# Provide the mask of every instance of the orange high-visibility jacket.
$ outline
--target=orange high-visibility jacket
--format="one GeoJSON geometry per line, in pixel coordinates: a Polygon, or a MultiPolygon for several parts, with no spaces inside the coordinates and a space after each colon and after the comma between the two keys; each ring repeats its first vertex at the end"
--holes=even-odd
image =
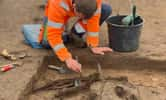
{"type": "MultiPolygon", "coordinates": [[[[64,26],[69,18],[75,16],[76,16],[74,12],[72,4],[72,0],[48,0],[47,3],[45,11],[45,16],[48,17],[47,25],[46,29],[47,35],[47,41],[48,41],[50,45],[53,49],[55,53],[61,61],[64,61],[70,57],[71,57],[71,55],[69,51],[67,49],[63,43],[62,36],[62,34],[64,30],[64,26]]],[[[99,22],[101,11],[101,0],[97,0],[98,7],[95,13],[90,19],[80,21],[75,25],[78,25],[80,29],[80,27],[86,30],[87,34],[86,41],[89,46],[94,47],[98,46],[99,40],[99,22]]],[[[41,42],[43,38],[43,29],[42,27],[39,37],[39,42],[41,42]]]]}

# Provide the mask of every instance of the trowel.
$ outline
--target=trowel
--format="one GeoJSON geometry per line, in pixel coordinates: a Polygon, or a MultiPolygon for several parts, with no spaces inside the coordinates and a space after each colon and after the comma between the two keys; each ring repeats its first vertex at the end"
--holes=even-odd
{"type": "MultiPolygon", "coordinates": [[[[76,87],[77,87],[81,85],[81,82],[82,72],[79,72],[79,78],[74,81],[75,88],[76,87]]],[[[75,58],[78,62],[78,56],[75,56],[75,58]]]]}
{"type": "Polygon", "coordinates": [[[135,20],[138,16],[136,14],[136,8],[137,8],[135,4],[134,5],[134,0],[129,0],[131,5],[131,11],[130,15],[127,16],[122,19],[123,26],[124,25],[128,25],[126,26],[130,25],[134,25],[135,20]]]}
{"type": "Polygon", "coordinates": [[[60,67],[53,65],[48,65],[48,68],[51,69],[58,71],[60,74],[64,74],[68,72],[67,71],[64,67],[60,67]]]}

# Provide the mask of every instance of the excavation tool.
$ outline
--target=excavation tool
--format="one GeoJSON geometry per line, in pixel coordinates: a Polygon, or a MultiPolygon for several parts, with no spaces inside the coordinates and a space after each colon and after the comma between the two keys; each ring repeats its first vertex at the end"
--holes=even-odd
{"type": "Polygon", "coordinates": [[[1,56],[6,57],[4,58],[14,61],[18,59],[14,56],[16,55],[11,54],[5,49],[1,52],[1,56]]]}
{"type": "Polygon", "coordinates": [[[136,17],[138,17],[136,14],[136,5],[134,4],[134,0],[129,0],[131,8],[131,10],[130,15],[127,16],[122,19],[122,23],[125,25],[134,25],[134,24],[136,17]]]}
{"type": "MultiPolygon", "coordinates": [[[[81,85],[82,72],[79,72],[79,78],[74,81],[75,86],[78,87],[80,85],[81,85]]],[[[75,59],[78,61],[79,60],[77,55],[76,57],[75,55],[75,59]]]]}
{"type": "Polygon", "coordinates": [[[23,63],[21,62],[17,62],[9,64],[1,66],[0,67],[0,71],[2,72],[6,72],[17,67],[19,67],[23,65],[23,63]]]}
{"type": "Polygon", "coordinates": [[[48,65],[48,68],[51,69],[58,71],[60,74],[64,74],[68,72],[67,71],[64,67],[60,67],[53,65],[48,65]]]}

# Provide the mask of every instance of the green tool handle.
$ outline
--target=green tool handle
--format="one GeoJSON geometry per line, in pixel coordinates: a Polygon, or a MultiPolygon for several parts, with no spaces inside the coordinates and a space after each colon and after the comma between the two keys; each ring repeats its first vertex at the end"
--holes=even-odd
{"type": "Polygon", "coordinates": [[[44,23],[44,36],[43,38],[46,42],[47,38],[47,23],[44,23]]]}
{"type": "Polygon", "coordinates": [[[134,24],[136,16],[136,5],[133,5],[132,15],[133,17],[133,22],[132,23],[134,24]]]}

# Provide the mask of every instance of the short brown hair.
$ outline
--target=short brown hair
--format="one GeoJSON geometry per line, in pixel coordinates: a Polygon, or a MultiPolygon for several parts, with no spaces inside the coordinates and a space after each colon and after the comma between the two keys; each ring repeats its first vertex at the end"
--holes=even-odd
{"type": "Polygon", "coordinates": [[[85,17],[85,19],[88,19],[93,16],[93,15],[97,9],[97,1],[95,0],[74,0],[74,4],[75,2],[77,12],[78,12],[82,13],[85,17]]]}

